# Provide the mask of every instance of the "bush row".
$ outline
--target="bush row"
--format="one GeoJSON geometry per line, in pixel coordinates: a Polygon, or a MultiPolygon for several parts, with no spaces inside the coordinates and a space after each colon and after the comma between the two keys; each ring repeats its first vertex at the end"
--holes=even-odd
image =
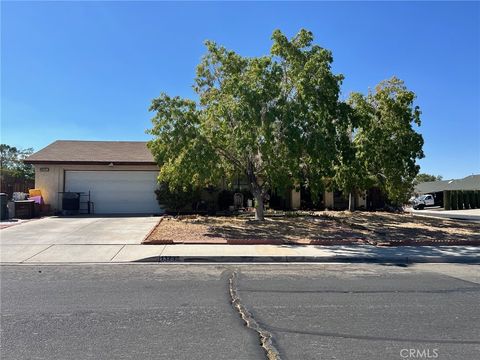
{"type": "Polygon", "coordinates": [[[443,201],[445,210],[454,210],[473,209],[480,208],[480,190],[454,190],[450,191],[444,191],[443,201]]]}

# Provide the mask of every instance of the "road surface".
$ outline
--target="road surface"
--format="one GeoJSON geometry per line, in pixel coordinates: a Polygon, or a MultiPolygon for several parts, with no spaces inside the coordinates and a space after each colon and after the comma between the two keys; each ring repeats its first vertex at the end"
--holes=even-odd
{"type": "Polygon", "coordinates": [[[480,358],[480,269],[479,265],[427,264],[406,267],[373,264],[223,265],[130,264],[126,265],[1,266],[1,359],[266,359],[266,351],[260,344],[259,330],[271,337],[271,350],[277,352],[281,359],[413,359],[424,358],[476,360],[480,358]],[[251,322],[248,328],[239,314],[243,308],[248,312],[251,322]],[[232,305],[232,294],[236,296],[239,307],[232,305]]]}

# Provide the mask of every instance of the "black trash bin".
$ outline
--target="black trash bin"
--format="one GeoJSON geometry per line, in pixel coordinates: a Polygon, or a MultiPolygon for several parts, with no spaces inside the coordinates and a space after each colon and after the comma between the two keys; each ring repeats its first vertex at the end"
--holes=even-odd
{"type": "Polygon", "coordinates": [[[80,207],[80,195],[79,193],[71,192],[65,192],[64,194],[63,192],[62,203],[62,209],[66,211],[73,212],[78,212],[80,207]]]}
{"type": "Polygon", "coordinates": [[[8,197],[6,193],[0,193],[0,219],[3,220],[7,220],[8,218],[8,209],[7,207],[8,197]]]}

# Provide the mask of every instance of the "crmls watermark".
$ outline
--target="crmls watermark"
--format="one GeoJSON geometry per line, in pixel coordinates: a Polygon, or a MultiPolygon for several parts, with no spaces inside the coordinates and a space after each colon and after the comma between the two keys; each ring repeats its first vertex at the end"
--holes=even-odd
{"type": "Polygon", "coordinates": [[[403,359],[435,359],[439,357],[439,354],[438,349],[415,349],[412,348],[408,349],[401,349],[400,352],[400,357],[403,359]]]}

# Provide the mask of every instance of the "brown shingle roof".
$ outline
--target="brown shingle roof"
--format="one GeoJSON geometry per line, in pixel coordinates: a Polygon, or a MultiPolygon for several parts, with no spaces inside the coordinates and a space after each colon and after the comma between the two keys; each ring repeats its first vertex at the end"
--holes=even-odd
{"type": "Polygon", "coordinates": [[[58,140],[28,157],[25,161],[27,163],[75,163],[98,164],[110,163],[121,164],[155,164],[153,157],[145,142],[131,141],[80,141],[58,140]]]}

